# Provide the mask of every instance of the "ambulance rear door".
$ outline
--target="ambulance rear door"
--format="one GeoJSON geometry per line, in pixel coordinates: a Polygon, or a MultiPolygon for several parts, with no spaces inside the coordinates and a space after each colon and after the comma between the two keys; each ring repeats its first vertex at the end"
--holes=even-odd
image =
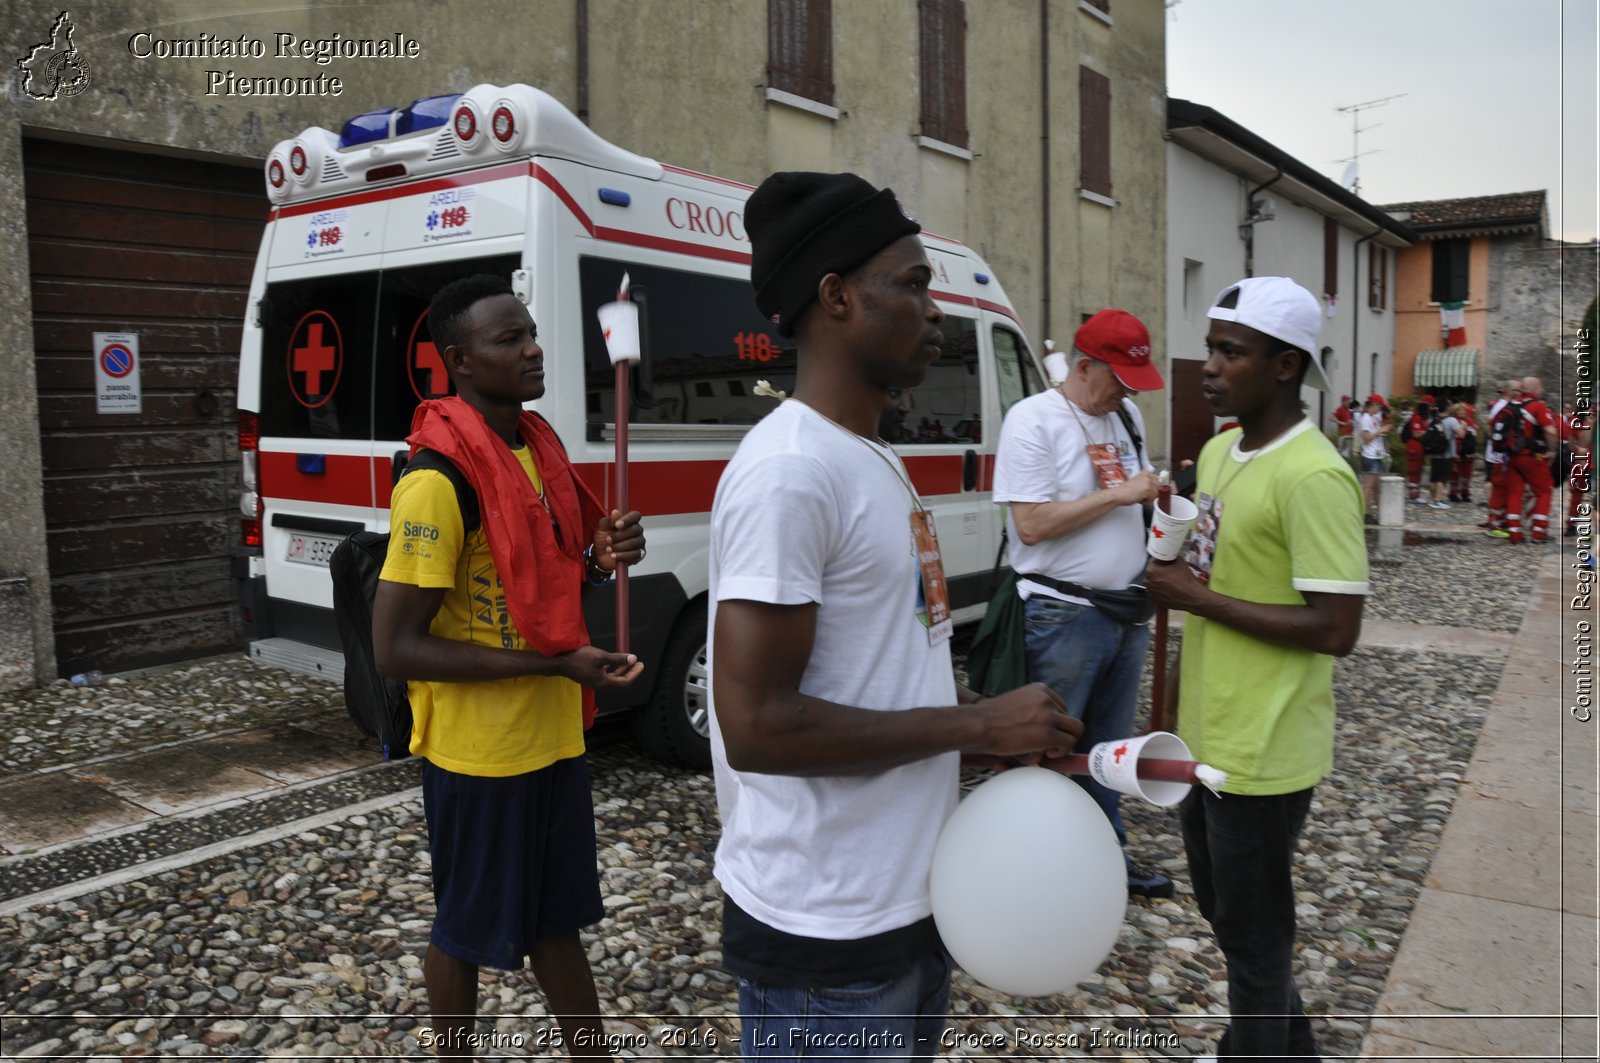
{"type": "Polygon", "coordinates": [[[338,645],[332,619],[327,561],[337,543],[350,532],[372,526],[375,516],[375,491],[371,444],[371,387],[378,287],[378,260],[389,207],[382,198],[366,202],[309,203],[281,208],[276,220],[265,291],[257,310],[261,333],[260,382],[260,479],[262,499],[262,558],[274,635],[326,646],[338,645]]]}

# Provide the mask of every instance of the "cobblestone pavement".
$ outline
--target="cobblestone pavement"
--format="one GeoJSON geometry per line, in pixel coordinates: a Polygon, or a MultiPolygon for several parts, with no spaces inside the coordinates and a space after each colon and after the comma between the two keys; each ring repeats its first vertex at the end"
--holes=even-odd
{"type": "MultiPolygon", "coordinates": [[[[127,675],[87,690],[60,683],[10,699],[0,801],[65,776],[115,778],[120,759],[155,752],[183,772],[252,771],[274,785],[244,796],[91,831],[82,840],[14,846],[9,827],[0,861],[0,1052],[17,1057],[428,1055],[421,959],[433,910],[415,762],[374,764],[301,779],[278,763],[250,766],[248,734],[290,735],[333,765],[358,747],[333,686],[229,657],[127,675]]],[[[1356,1054],[1445,823],[1503,662],[1493,655],[1418,653],[1366,644],[1335,666],[1340,715],[1336,772],[1318,788],[1299,863],[1301,987],[1328,1058],[1356,1054]]],[[[710,868],[718,830],[711,778],[650,763],[617,725],[603,723],[592,759],[606,919],[584,936],[619,1056],[727,1055],[736,1051],[735,985],[719,964],[720,894],[710,868]]],[[[1225,1006],[1224,963],[1192,901],[1174,814],[1129,798],[1124,807],[1135,853],[1171,874],[1180,889],[1170,901],[1131,900],[1121,936],[1100,971],[1072,992],[1046,998],[1008,998],[957,974],[948,1054],[1186,1059],[1213,1044],[1225,1006]]],[[[1412,537],[1375,561],[1370,617],[1501,631],[1515,630],[1542,549],[1490,541],[1458,515],[1411,506],[1412,537]]],[[[554,1032],[529,974],[484,971],[480,1027],[491,1056],[550,1055],[554,1032]]]]}

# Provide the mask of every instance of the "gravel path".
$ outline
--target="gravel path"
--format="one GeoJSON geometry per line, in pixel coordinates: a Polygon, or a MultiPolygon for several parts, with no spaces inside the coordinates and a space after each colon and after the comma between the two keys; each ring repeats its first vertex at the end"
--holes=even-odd
{"type": "MultiPolygon", "coordinates": [[[[19,1057],[429,1055],[420,959],[433,910],[415,764],[399,762],[199,816],[161,821],[109,838],[0,861],[0,899],[320,814],[316,827],[0,918],[0,1052],[19,1057]],[[361,800],[382,805],[357,814],[340,811],[361,800]]],[[[1335,665],[1340,716],[1336,772],[1318,788],[1300,858],[1301,987],[1327,1057],[1352,1056],[1358,1048],[1447,819],[1501,668],[1499,660],[1364,648],[1335,665]]],[[[734,982],[719,966],[720,893],[710,871],[718,828],[710,776],[660,768],[624,739],[608,737],[592,755],[606,920],[585,937],[618,1055],[728,1055],[737,1051],[734,982]]],[[[1192,902],[1174,814],[1131,799],[1123,805],[1135,852],[1172,875],[1180,889],[1173,900],[1131,902],[1119,943],[1095,977],[1068,994],[1038,999],[1006,998],[957,975],[948,1054],[1186,1059],[1212,1045],[1225,1007],[1223,961],[1192,902]]],[[[88,691],[57,684],[8,702],[15,738],[4,751],[5,777],[273,722],[327,727],[344,715],[332,685],[259,668],[240,657],[128,675],[88,691]]],[[[1521,610],[1506,608],[1506,590],[1531,587],[1538,556],[1447,525],[1448,511],[1430,511],[1442,519],[1394,563],[1375,564],[1371,616],[1513,630],[1521,610]]],[[[481,1030],[489,1056],[551,1055],[553,1030],[528,973],[484,972],[481,1030]]]]}

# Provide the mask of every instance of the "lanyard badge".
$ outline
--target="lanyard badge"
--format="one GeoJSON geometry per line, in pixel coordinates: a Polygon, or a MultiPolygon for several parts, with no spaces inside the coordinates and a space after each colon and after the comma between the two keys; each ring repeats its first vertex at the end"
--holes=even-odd
{"type": "Polygon", "coordinates": [[[1086,450],[1089,458],[1093,465],[1099,489],[1108,489],[1127,482],[1127,473],[1115,442],[1087,443],[1086,450]]]}
{"type": "Polygon", "coordinates": [[[953,623],[937,534],[932,514],[921,508],[911,511],[910,519],[920,576],[920,589],[917,613],[918,619],[927,630],[930,646],[950,639],[953,630],[953,623]]]}

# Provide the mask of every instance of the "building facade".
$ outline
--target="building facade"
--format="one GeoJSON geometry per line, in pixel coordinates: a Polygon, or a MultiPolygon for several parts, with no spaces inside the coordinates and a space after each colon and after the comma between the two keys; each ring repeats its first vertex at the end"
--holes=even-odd
{"type": "Polygon", "coordinates": [[[1505,379],[1533,375],[1542,378],[1550,394],[1573,400],[1576,383],[1572,360],[1579,324],[1596,295],[1597,245],[1569,244],[1549,238],[1546,193],[1539,191],[1389,204],[1384,209],[1405,220],[1419,235],[1420,241],[1397,256],[1395,395],[1404,397],[1434,391],[1456,398],[1492,398],[1505,379]],[[1461,303],[1465,342],[1449,345],[1440,306],[1461,303]]]}
{"type": "Polygon", "coordinates": [[[1224,286],[1247,276],[1288,276],[1321,298],[1326,313],[1319,356],[1336,393],[1327,395],[1307,388],[1303,396],[1309,416],[1325,429],[1341,394],[1361,396],[1387,388],[1396,340],[1390,280],[1394,254],[1416,238],[1405,225],[1209,107],[1179,99],[1168,100],[1168,165],[1167,332],[1169,343],[1170,452],[1174,460],[1192,459],[1215,430],[1215,418],[1199,393],[1208,321],[1205,313],[1224,286]]]}
{"type": "Polygon", "coordinates": [[[986,0],[871,0],[850,4],[816,0],[532,0],[517,5],[409,2],[364,6],[202,4],[184,0],[129,6],[96,0],[11,21],[3,35],[13,63],[0,125],[0,184],[23,209],[24,222],[1,229],[0,352],[11,385],[0,394],[0,532],[9,547],[0,566],[0,689],[90,667],[117,668],[235,647],[240,637],[226,561],[238,527],[234,396],[239,323],[266,208],[261,165],[271,146],[312,126],[335,128],[354,115],[484,83],[526,82],[551,93],[608,140],[648,157],[752,185],[776,169],[851,170],[894,190],[928,230],[972,244],[999,273],[1035,345],[1105,305],[1127,306],[1163,335],[1164,168],[1160,165],[1166,17],[1160,0],[986,0]],[[139,412],[103,413],[96,402],[96,361],[121,334],[138,338],[139,412]]]}

